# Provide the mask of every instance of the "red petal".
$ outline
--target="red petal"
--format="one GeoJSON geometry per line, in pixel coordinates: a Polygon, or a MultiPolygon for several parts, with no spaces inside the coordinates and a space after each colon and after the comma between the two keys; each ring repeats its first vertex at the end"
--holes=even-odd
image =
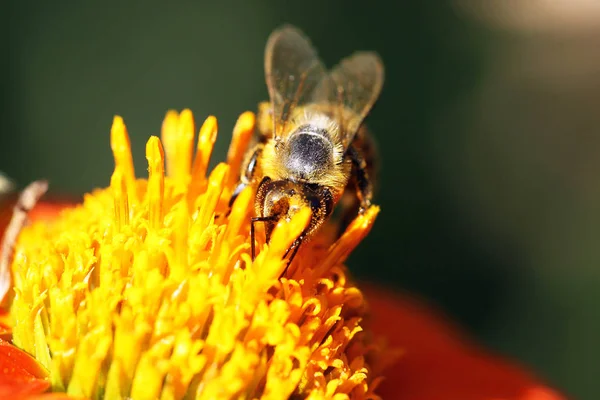
{"type": "Polygon", "coordinates": [[[499,357],[491,355],[474,345],[469,343],[460,330],[435,312],[407,297],[403,297],[378,287],[366,285],[362,288],[370,305],[372,317],[371,325],[374,332],[387,337],[389,344],[394,347],[400,347],[404,352],[396,364],[387,372],[385,380],[377,390],[384,399],[439,400],[565,400],[562,395],[545,386],[529,373],[499,357]]]}
{"type": "Polygon", "coordinates": [[[4,340],[0,340],[0,399],[17,398],[24,395],[41,393],[45,391],[49,388],[50,384],[47,378],[47,371],[33,357],[12,345],[4,340]]]}

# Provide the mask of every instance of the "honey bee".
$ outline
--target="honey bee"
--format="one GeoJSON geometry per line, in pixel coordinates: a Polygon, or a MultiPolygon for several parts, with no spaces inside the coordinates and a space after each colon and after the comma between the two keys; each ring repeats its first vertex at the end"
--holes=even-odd
{"type": "Polygon", "coordinates": [[[265,74],[270,100],[259,105],[257,130],[242,167],[240,181],[233,194],[231,203],[246,186],[252,185],[256,188],[255,201],[255,215],[251,221],[251,241],[252,259],[255,259],[255,223],[264,222],[267,243],[279,219],[290,220],[301,208],[310,207],[313,215],[307,227],[286,252],[289,265],[303,242],[311,238],[331,215],[341,198],[354,198],[355,212],[364,212],[371,204],[373,193],[373,178],[370,174],[373,170],[372,141],[363,121],[380,95],[384,78],[384,68],[379,56],[372,52],[357,52],[342,60],[332,71],[327,71],[308,38],[297,28],[286,25],[270,34],[265,51],[265,74]]]}

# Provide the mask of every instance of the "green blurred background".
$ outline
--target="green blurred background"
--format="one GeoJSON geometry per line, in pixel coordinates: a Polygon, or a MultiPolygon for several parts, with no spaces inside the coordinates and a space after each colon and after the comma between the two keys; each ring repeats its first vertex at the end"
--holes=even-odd
{"type": "Polygon", "coordinates": [[[71,1],[53,2],[8,0],[0,17],[3,34],[0,77],[2,86],[0,169],[22,185],[36,178],[47,177],[55,194],[78,194],[108,184],[113,164],[109,144],[109,130],[114,113],[122,115],[129,129],[138,173],[145,171],[144,144],[150,134],[158,134],[166,109],[190,107],[199,122],[212,113],[219,118],[220,132],[215,159],[223,159],[235,118],[267,97],[263,74],[263,49],[269,32],[282,23],[294,23],[310,36],[329,66],[356,49],[378,50],[386,65],[386,85],[369,123],[380,145],[383,167],[378,198],[383,210],[372,233],[350,260],[351,267],[360,278],[385,283],[425,298],[462,324],[482,345],[520,361],[553,385],[580,399],[600,399],[600,385],[593,384],[600,367],[600,317],[597,311],[600,283],[600,64],[597,42],[600,16],[583,9],[585,1],[558,1],[569,12],[544,14],[542,0],[525,2],[530,11],[491,9],[474,0],[373,3],[340,0],[283,2],[251,1],[176,2],[170,5],[160,1],[71,1]],[[570,7],[586,15],[585,24],[568,20],[570,7]]]}

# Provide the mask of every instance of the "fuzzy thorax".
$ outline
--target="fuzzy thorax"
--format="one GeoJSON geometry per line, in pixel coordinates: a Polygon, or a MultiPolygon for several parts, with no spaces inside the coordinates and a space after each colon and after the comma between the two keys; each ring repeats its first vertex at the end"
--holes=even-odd
{"type": "Polygon", "coordinates": [[[284,133],[275,136],[274,140],[268,141],[263,150],[262,165],[264,175],[276,181],[289,179],[295,181],[309,183],[330,188],[336,199],[341,195],[349,179],[351,164],[344,159],[344,149],[340,141],[340,127],[334,120],[324,113],[307,108],[303,108],[288,122],[284,133]]]}

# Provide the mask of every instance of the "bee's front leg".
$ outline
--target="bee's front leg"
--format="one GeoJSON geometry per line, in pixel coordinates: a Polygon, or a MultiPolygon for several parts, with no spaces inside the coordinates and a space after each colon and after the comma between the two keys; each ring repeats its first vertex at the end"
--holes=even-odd
{"type": "Polygon", "coordinates": [[[247,157],[245,158],[239,183],[234,190],[229,202],[229,207],[230,209],[235,200],[238,196],[246,187],[252,183],[255,177],[257,170],[258,163],[263,150],[264,145],[260,143],[254,146],[248,153],[247,157]]]}
{"type": "Polygon", "coordinates": [[[270,102],[261,102],[258,107],[257,118],[257,124],[253,141],[254,145],[250,144],[251,148],[247,151],[246,156],[242,165],[240,180],[235,188],[229,203],[230,209],[234,201],[243,190],[254,181],[261,154],[265,144],[273,136],[273,114],[272,107],[270,102]]]}

